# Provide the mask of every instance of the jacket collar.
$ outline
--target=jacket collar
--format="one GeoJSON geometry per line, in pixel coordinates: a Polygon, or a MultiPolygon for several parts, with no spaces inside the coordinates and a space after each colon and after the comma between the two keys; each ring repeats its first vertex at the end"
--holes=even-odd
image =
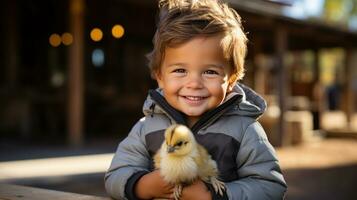
{"type": "MultiPolygon", "coordinates": [[[[237,115],[251,117],[257,119],[265,112],[267,106],[265,100],[258,94],[248,87],[238,82],[233,89],[233,91],[227,95],[225,101],[220,105],[216,108],[212,110],[205,113],[195,125],[191,128],[193,132],[197,131],[206,126],[210,124],[222,115],[237,115]]],[[[159,113],[164,114],[171,119],[174,123],[183,124],[187,125],[184,114],[178,111],[171,106],[165,99],[163,95],[163,92],[160,88],[155,90],[150,90],[147,98],[145,102],[143,107],[143,111],[146,116],[152,115],[155,113],[159,113]]]]}

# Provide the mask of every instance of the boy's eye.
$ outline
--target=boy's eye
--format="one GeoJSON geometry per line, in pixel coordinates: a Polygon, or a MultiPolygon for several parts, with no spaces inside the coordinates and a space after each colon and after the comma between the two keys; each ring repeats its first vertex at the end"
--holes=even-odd
{"type": "Polygon", "coordinates": [[[218,72],[213,70],[208,70],[203,73],[206,74],[213,75],[218,74],[218,72]]]}
{"type": "Polygon", "coordinates": [[[184,69],[176,69],[172,71],[175,73],[185,73],[187,71],[184,69]]]}

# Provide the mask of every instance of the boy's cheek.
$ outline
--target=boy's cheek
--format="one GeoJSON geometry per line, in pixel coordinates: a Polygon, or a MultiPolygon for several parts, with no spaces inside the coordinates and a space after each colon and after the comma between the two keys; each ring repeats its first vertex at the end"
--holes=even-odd
{"type": "Polygon", "coordinates": [[[157,81],[159,88],[163,89],[163,86],[162,81],[157,80],[157,81]]]}

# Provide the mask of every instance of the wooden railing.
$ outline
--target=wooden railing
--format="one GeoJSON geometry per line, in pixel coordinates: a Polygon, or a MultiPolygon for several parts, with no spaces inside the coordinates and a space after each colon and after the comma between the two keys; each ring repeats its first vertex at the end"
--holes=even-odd
{"type": "Polygon", "coordinates": [[[0,184],[0,200],[110,200],[110,198],[101,197],[86,195],[72,193],[50,190],[31,187],[8,184],[0,184]]]}

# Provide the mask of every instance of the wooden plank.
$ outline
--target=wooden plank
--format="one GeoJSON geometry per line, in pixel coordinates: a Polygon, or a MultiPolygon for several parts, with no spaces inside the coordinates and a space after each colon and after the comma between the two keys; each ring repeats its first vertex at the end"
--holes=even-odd
{"type": "Polygon", "coordinates": [[[337,129],[325,130],[327,138],[328,137],[345,138],[350,138],[357,139],[357,130],[356,130],[349,128],[345,128],[343,129],[337,129]]]}
{"type": "Polygon", "coordinates": [[[110,198],[101,197],[86,195],[58,191],[43,189],[25,186],[14,185],[10,184],[0,184],[0,200],[25,200],[23,199],[30,200],[110,200],[110,198]]]}

